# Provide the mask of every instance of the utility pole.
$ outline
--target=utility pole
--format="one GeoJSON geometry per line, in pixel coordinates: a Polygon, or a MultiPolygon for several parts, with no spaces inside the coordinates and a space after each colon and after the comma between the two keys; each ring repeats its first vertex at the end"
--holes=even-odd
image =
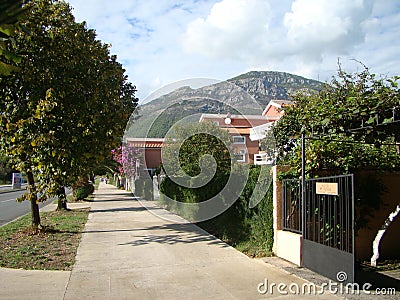
{"type": "Polygon", "coordinates": [[[305,130],[302,130],[301,137],[301,189],[302,217],[302,234],[303,238],[305,237],[306,227],[306,190],[305,169],[305,130]]]}

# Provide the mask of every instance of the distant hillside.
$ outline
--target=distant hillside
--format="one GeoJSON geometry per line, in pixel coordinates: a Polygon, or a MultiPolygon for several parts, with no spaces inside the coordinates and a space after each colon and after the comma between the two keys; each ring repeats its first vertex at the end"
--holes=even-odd
{"type": "Polygon", "coordinates": [[[261,71],[252,71],[233,78],[226,81],[214,84],[197,89],[193,89],[187,86],[178,89],[141,106],[138,120],[127,130],[126,137],[164,137],[173,124],[180,120],[185,119],[184,122],[197,122],[202,113],[218,113],[225,114],[229,112],[233,114],[260,114],[270,100],[275,99],[288,100],[294,94],[299,91],[306,91],[311,93],[321,90],[324,84],[320,82],[299,76],[281,72],[261,71]]]}
{"type": "Polygon", "coordinates": [[[300,76],[282,72],[268,71],[252,71],[227,80],[239,86],[248,92],[260,105],[264,107],[268,104],[270,100],[276,99],[285,100],[289,100],[292,95],[299,91],[306,91],[313,92],[321,90],[324,85],[324,83],[314,80],[305,78],[300,76]]]}

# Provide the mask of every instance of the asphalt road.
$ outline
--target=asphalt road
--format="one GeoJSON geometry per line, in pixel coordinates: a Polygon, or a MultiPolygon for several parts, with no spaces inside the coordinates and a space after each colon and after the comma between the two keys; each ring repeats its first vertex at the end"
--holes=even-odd
{"type": "MultiPolygon", "coordinates": [[[[17,198],[27,191],[11,191],[13,192],[0,193],[0,226],[1,226],[17,218],[30,212],[30,201],[24,201],[20,203],[16,201],[16,197],[17,198]]],[[[54,199],[48,199],[46,202],[38,204],[40,208],[54,201],[54,199]]]]}

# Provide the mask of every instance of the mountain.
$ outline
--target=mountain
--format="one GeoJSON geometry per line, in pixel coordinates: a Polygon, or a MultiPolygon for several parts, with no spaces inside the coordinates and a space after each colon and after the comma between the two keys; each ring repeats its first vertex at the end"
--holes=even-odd
{"type": "Polygon", "coordinates": [[[188,86],[181,87],[148,103],[139,107],[139,118],[126,131],[125,137],[164,137],[170,128],[177,122],[181,122],[185,123],[198,121],[202,113],[239,114],[257,114],[259,116],[271,99],[289,100],[293,94],[299,91],[305,91],[309,93],[317,92],[323,88],[324,83],[288,73],[267,71],[252,71],[233,78],[217,83],[194,89],[188,86]]]}
{"type": "Polygon", "coordinates": [[[322,89],[324,85],[322,82],[306,78],[288,73],[272,71],[250,71],[250,72],[243,74],[228,80],[228,81],[233,83],[242,88],[252,96],[253,96],[258,103],[264,107],[268,105],[269,101],[274,99],[285,100],[290,100],[291,96],[300,91],[316,92],[322,89]]]}

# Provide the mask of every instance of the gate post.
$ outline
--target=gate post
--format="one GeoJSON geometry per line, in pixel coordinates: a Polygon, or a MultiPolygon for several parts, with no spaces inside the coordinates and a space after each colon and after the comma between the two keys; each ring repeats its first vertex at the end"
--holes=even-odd
{"type": "MultiPolygon", "coordinates": [[[[305,165],[305,135],[304,130],[302,130],[301,137],[301,190],[301,207],[302,215],[301,219],[302,237],[303,240],[304,239],[306,231],[306,192],[305,165]]],[[[300,253],[301,261],[301,266],[303,266],[303,254],[302,256],[303,247],[301,247],[301,255],[300,253]]],[[[301,241],[302,244],[302,239],[301,241]]]]}

